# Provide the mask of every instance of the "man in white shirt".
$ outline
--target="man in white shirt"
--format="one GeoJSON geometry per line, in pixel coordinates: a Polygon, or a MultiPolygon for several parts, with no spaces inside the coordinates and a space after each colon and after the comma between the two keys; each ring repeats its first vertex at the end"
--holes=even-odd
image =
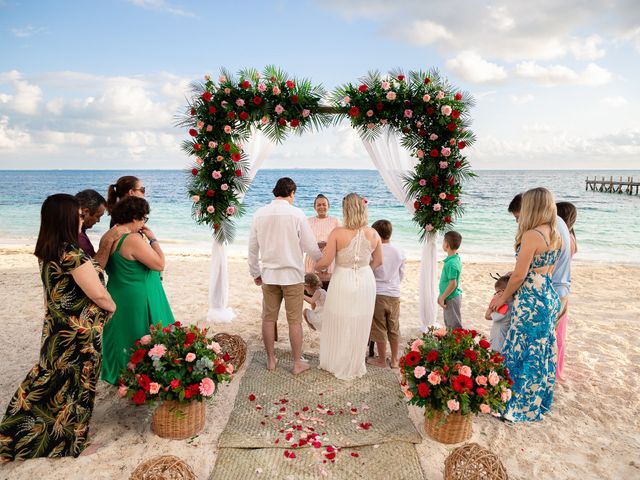
{"type": "Polygon", "coordinates": [[[272,192],[276,198],[270,204],[262,207],[254,214],[249,241],[248,262],[251,275],[254,279],[255,284],[262,287],[263,296],[262,315],[262,333],[267,357],[267,370],[275,369],[277,360],[274,351],[276,325],[281,303],[284,298],[292,354],[294,364],[292,372],[295,376],[311,367],[302,359],[302,314],[304,298],[304,268],[303,257],[304,251],[316,261],[323,257],[303,210],[293,206],[296,189],[296,184],[292,179],[285,177],[278,180],[272,192]]]}

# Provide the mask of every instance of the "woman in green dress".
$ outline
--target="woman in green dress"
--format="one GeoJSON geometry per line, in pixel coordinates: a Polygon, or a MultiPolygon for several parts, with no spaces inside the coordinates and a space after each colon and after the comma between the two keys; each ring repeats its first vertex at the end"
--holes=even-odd
{"type": "Polygon", "coordinates": [[[40,230],[34,254],[38,257],[45,296],[46,310],[38,363],[32,368],[12,398],[0,426],[0,462],[39,457],[78,456],[87,446],[88,429],[94,403],[96,383],[100,375],[101,359],[101,341],[103,326],[116,307],[105,287],[103,270],[76,245],[82,222],[82,211],[75,197],[65,194],[56,194],[47,198],[42,206],[40,230]]]}
{"type": "Polygon", "coordinates": [[[164,254],[156,237],[146,225],[150,209],[146,200],[135,196],[129,196],[116,204],[112,213],[112,217],[115,223],[128,228],[131,233],[123,235],[114,245],[107,267],[109,277],[107,288],[119,309],[104,330],[102,379],[112,384],[117,384],[123,369],[127,368],[131,354],[131,349],[137,340],[149,333],[149,326],[161,323],[163,327],[173,323],[174,319],[161,282],[160,273],[164,268],[165,264],[164,254]]]}

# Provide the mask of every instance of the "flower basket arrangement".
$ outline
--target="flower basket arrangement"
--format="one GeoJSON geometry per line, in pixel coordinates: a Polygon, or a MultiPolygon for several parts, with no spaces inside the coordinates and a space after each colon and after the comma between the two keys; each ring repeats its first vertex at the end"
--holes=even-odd
{"type": "Polygon", "coordinates": [[[433,438],[443,443],[457,443],[468,439],[472,432],[472,415],[479,413],[489,413],[501,411],[511,396],[512,380],[500,354],[491,350],[489,342],[474,330],[456,329],[449,331],[444,328],[436,329],[432,327],[420,337],[411,341],[400,361],[402,377],[402,388],[410,403],[425,408],[425,430],[433,438]]]}
{"type": "Polygon", "coordinates": [[[186,438],[200,431],[204,426],[205,408],[202,402],[216,393],[219,383],[231,381],[234,368],[227,353],[223,353],[219,344],[207,336],[208,329],[200,329],[196,326],[182,326],[179,321],[167,327],[151,326],[149,334],[136,341],[127,367],[122,373],[120,380],[119,396],[129,398],[137,405],[159,401],[164,402],[155,411],[152,420],[152,430],[160,436],[171,438],[186,438]]]}

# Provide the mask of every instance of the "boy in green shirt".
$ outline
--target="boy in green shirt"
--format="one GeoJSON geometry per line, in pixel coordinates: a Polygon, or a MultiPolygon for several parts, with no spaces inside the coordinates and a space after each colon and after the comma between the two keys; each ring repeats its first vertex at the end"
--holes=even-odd
{"type": "Polygon", "coordinates": [[[448,255],[444,262],[439,284],[439,292],[438,303],[443,309],[444,322],[446,327],[450,329],[462,328],[461,319],[461,298],[460,279],[462,267],[457,251],[460,247],[462,238],[461,234],[455,231],[449,231],[444,235],[443,244],[443,249],[448,255]]]}

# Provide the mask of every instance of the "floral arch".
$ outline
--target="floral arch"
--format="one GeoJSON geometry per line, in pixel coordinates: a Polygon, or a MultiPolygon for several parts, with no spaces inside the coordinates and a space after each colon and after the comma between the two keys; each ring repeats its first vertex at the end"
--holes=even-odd
{"type": "Polygon", "coordinates": [[[435,323],[436,303],[436,256],[435,239],[437,233],[448,229],[464,211],[460,198],[463,182],[473,175],[463,151],[476,140],[469,128],[470,120],[469,111],[474,103],[470,95],[455,88],[435,70],[402,72],[397,70],[384,76],[377,72],[370,73],[357,84],[343,84],[328,96],[322,85],[313,85],[308,79],[297,79],[270,65],[261,73],[254,69],[245,69],[233,75],[223,69],[216,82],[207,74],[205,81],[192,84],[193,95],[178,125],[188,128],[190,139],[183,142],[182,148],[193,160],[188,190],[193,203],[192,212],[197,223],[210,225],[215,235],[210,288],[209,320],[228,321],[232,316],[226,307],[228,287],[224,244],[232,242],[235,234],[235,219],[244,213],[243,198],[261,164],[246,153],[246,145],[262,135],[268,142],[281,143],[288,135],[316,131],[346,118],[359,133],[364,145],[392,193],[412,214],[420,239],[424,241],[421,276],[421,317],[425,326],[435,323]],[[385,164],[387,156],[396,158],[391,164],[385,164]]]}

